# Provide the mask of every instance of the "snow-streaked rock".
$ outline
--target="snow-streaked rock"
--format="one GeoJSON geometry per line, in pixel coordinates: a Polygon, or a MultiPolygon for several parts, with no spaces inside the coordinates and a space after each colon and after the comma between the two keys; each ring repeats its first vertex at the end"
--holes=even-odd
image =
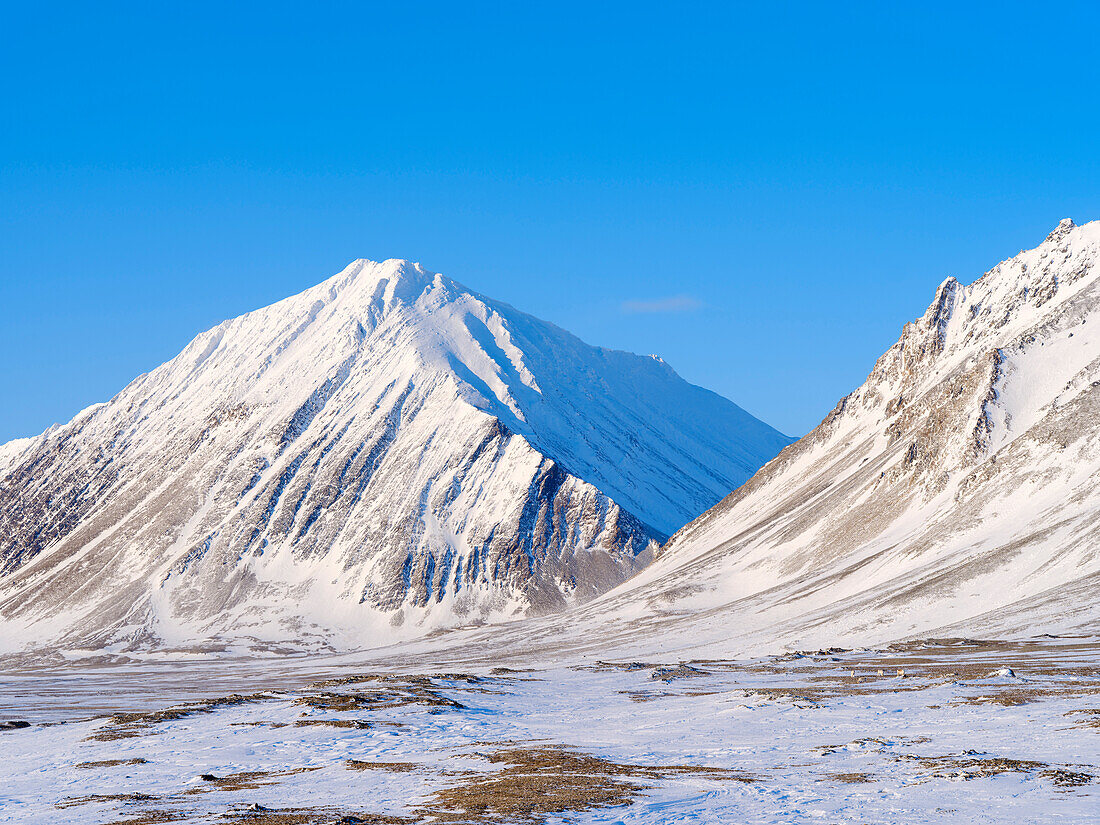
{"type": "Polygon", "coordinates": [[[49,640],[95,646],[173,645],[223,636],[362,647],[444,626],[553,610],[594,597],[642,567],[658,543],[745,480],[790,440],[714,393],[687,384],[659,359],[591,347],[563,331],[405,261],[358,261],[324,283],[284,301],[218,325],[194,339],[177,358],[138,378],[114,398],[37,437],[0,446],[0,619],[6,648],[49,640]]]}
{"type": "MultiPolygon", "coordinates": [[[[939,288],[930,307],[878,361],[864,385],[843,399],[816,429],[783,452],[721,503],[676,533],[647,570],[568,618],[571,633],[606,650],[698,650],[716,656],[777,647],[878,642],[917,635],[1010,634],[1100,628],[1100,607],[1095,597],[1100,574],[1100,221],[1077,227],[1065,220],[1040,246],[1003,262],[968,287],[949,277],[939,288]]],[[[551,620],[542,634],[559,639],[565,623],[551,620]]]]}

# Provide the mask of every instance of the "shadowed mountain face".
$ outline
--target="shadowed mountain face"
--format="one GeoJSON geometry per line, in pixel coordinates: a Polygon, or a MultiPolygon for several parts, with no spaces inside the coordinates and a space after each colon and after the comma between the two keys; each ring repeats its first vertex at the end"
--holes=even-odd
{"type": "MultiPolygon", "coordinates": [[[[864,385],[843,399],[815,430],[788,448],[722,502],[676,533],[644,572],[569,617],[574,633],[607,650],[664,649],[726,655],[764,647],[873,643],[917,635],[1036,633],[1100,627],[1100,608],[1095,598],[1100,572],[1100,221],[1077,227],[1064,220],[1039,247],[1003,262],[968,287],[950,278],[940,286],[930,307],[878,361],[864,385]]],[[[552,618],[543,630],[553,639],[564,627],[552,618]]]]}
{"type": "Polygon", "coordinates": [[[81,645],[165,645],[222,637],[365,646],[455,623],[550,611],[595,597],[642,567],[658,543],[746,479],[790,440],[717,395],[686,383],[659,359],[594,348],[556,328],[404,261],[356,261],[340,274],[303,293],[200,334],[177,358],[140,377],[112,399],[39,436],[0,446],[0,618],[9,647],[48,640],[81,645]]]}

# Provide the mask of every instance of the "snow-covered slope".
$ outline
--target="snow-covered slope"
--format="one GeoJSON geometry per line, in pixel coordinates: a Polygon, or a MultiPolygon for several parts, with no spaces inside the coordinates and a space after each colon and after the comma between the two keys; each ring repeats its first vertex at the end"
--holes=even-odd
{"type": "Polygon", "coordinates": [[[659,359],[590,347],[567,333],[407,262],[358,260],[330,280],[289,299],[229,321],[198,336],[178,357],[132,382],[118,396],[37,437],[0,446],[0,633],[10,646],[49,638],[80,644],[179,644],[220,635],[271,640],[321,638],[342,646],[364,646],[445,625],[554,609],[591,598],[632,573],[653,555],[646,550],[722,498],[790,440],[714,393],[687,384],[659,359]]]}
{"type": "Polygon", "coordinates": [[[923,317],[905,326],[899,341],[881,357],[864,385],[842,400],[817,429],[783,452],[725,500],[675,534],[654,563],[628,582],[561,621],[548,620],[539,635],[554,641],[568,631],[607,650],[693,650],[721,656],[761,648],[879,642],[915,635],[1038,633],[1070,628],[1100,630],[1100,325],[1100,221],[1078,227],[1064,220],[1039,247],[1003,262],[968,287],[946,279],[923,317]]]}

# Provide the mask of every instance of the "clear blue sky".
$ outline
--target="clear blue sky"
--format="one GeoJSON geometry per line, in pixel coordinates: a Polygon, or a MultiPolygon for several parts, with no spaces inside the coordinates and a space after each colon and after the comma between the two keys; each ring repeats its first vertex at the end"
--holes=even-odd
{"type": "Polygon", "coordinates": [[[717,390],[786,432],[801,435],[862,380],[905,321],[921,314],[947,274],[968,282],[999,261],[1039,242],[1061,217],[1100,218],[1100,20],[1094,4],[953,4],[613,4],[417,4],[6,4],[0,37],[0,441],[34,433],[112,395],[134,377],[168,359],[204,328],[312,285],[358,257],[406,257],[606,346],[661,355],[687,379],[717,390]]]}

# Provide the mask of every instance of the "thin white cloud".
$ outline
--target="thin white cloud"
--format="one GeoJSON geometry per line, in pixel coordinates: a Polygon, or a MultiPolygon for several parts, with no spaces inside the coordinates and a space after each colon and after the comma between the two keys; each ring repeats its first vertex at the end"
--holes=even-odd
{"type": "Polygon", "coordinates": [[[628,314],[649,313],[667,313],[693,311],[703,306],[702,302],[690,295],[677,295],[649,301],[627,300],[621,304],[621,311],[628,314]]]}

